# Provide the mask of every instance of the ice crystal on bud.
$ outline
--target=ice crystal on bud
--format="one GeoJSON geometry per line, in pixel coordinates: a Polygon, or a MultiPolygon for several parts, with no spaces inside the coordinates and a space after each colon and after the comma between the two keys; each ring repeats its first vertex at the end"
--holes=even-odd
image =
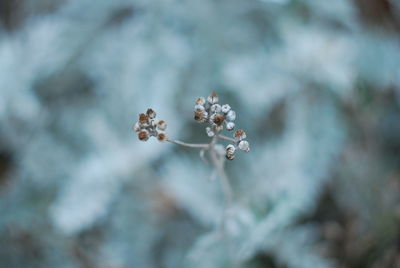
{"type": "Polygon", "coordinates": [[[159,130],[164,131],[165,131],[167,127],[167,123],[163,120],[162,120],[158,122],[157,127],[159,130]]]}
{"type": "Polygon", "coordinates": [[[213,92],[208,96],[207,101],[211,104],[213,104],[218,103],[219,99],[216,93],[214,92],[213,92]]]}
{"type": "Polygon", "coordinates": [[[234,133],[234,135],[235,139],[239,141],[240,141],[246,138],[246,134],[244,130],[240,129],[238,130],[234,133]]]}
{"type": "Polygon", "coordinates": [[[234,121],[236,118],[236,112],[232,110],[231,110],[227,113],[226,118],[228,121],[234,121]]]}
{"type": "Polygon", "coordinates": [[[195,102],[197,105],[201,105],[201,106],[205,105],[206,102],[204,97],[200,97],[198,98],[197,98],[195,102]]]}
{"type": "Polygon", "coordinates": [[[205,111],[205,107],[202,105],[199,104],[195,105],[195,109],[194,107],[195,112],[201,112],[205,111]]]}
{"type": "Polygon", "coordinates": [[[221,111],[221,106],[218,104],[213,104],[210,109],[211,113],[220,113],[221,111]]]}
{"type": "Polygon", "coordinates": [[[231,108],[229,104],[224,104],[223,106],[222,104],[221,111],[226,114],[227,113],[231,110],[231,108]]]}
{"type": "Polygon", "coordinates": [[[243,140],[239,142],[238,147],[239,149],[243,151],[248,152],[250,151],[249,144],[247,141],[243,140]]]}
{"type": "Polygon", "coordinates": [[[133,127],[133,129],[135,132],[139,132],[141,128],[140,127],[139,123],[137,122],[136,122],[133,127]]]}
{"type": "Polygon", "coordinates": [[[226,129],[229,131],[233,130],[235,126],[235,123],[231,122],[227,122],[226,125],[226,129]]]}
{"type": "Polygon", "coordinates": [[[230,144],[226,147],[226,151],[225,155],[228,160],[233,160],[235,157],[235,151],[236,149],[234,145],[230,144]]]}

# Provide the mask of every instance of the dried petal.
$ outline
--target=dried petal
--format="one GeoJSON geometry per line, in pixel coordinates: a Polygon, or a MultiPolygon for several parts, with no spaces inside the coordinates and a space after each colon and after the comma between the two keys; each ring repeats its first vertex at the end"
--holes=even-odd
{"type": "Polygon", "coordinates": [[[243,140],[239,142],[238,147],[240,149],[246,152],[249,152],[250,151],[249,144],[247,141],[243,140]]]}

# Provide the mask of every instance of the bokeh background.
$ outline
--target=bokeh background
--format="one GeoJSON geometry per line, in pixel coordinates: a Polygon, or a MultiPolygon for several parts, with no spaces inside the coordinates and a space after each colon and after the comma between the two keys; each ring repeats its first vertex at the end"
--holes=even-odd
{"type": "Polygon", "coordinates": [[[0,267],[167,268],[259,268],[335,268],[399,268],[400,263],[400,2],[396,0],[337,0],[331,1],[285,0],[0,0],[0,267]],[[219,181],[210,181],[213,172],[210,166],[201,161],[196,151],[152,140],[140,143],[131,128],[140,113],[151,107],[168,123],[169,137],[192,142],[208,141],[204,128],[193,120],[193,106],[195,97],[206,96],[214,90],[219,94],[222,103],[229,103],[237,112],[237,125],[247,130],[252,152],[239,154],[226,168],[235,191],[235,207],[225,216],[223,208],[223,195],[219,181]],[[222,217],[226,217],[226,232],[221,236],[217,227],[222,217]]]}

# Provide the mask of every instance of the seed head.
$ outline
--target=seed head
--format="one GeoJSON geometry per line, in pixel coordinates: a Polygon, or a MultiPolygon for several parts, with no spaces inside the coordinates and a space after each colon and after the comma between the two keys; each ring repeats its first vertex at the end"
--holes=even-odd
{"type": "Polygon", "coordinates": [[[236,112],[232,110],[231,110],[227,113],[226,118],[228,121],[234,121],[236,118],[236,112]]]}
{"type": "Polygon", "coordinates": [[[249,144],[247,141],[243,140],[239,142],[238,147],[240,149],[243,151],[248,152],[250,151],[249,144]]]}
{"type": "Polygon", "coordinates": [[[204,106],[206,102],[204,97],[200,97],[198,98],[197,98],[195,102],[197,106],[198,105],[204,106]]]}
{"type": "Polygon", "coordinates": [[[145,114],[143,113],[139,115],[139,122],[140,124],[144,124],[148,123],[148,116],[145,114]]]}
{"type": "Polygon", "coordinates": [[[146,130],[145,129],[141,130],[138,134],[138,136],[139,140],[143,141],[147,141],[149,138],[149,132],[146,130]]]}
{"type": "Polygon", "coordinates": [[[216,93],[214,92],[213,92],[208,96],[207,100],[210,104],[214,104],[218,103],[219,99],[216,93]]]}
{"type": "Polygon", "coordinates": [[[221,108],[222,112],[226,114],[227,113],[231,110],[231,108],[229,104],[223,104],[221,108]]]}
{"type": "Polygon", "coordinates": [[[167,139],[167,135],[164,133],[160,133],[157,135],[157,139],[162,142],[166,141],[167,139]]]}
{"type": "Polygon", "coordinates": [[[212,121],[218,126],[221,126],[223,123],[225,119],[225,116],[222,114],[214,114],[212,121]]]}
{"type": "Polygon", "coordinates": [[[229,131],[233,130],[235,126],[235,123],[231,122],[227,122],[226,125],[226,129],[229,131]]]}
{"type": "Polygon", "coordinates": [[[160,120],[157,125],[157,129],[162,130],[160,131],[165,131],[167,127],[167,123],[163,120],[160,120]]]}
{"type": "Polygon", "coordinates": [[[205,111],[201,112],[195,112],[194,117],[195,120],[201,123],[202,123],[206,122],[208,117],[208,113],[205,111]]]}
{"type": "Polygon", "coordinates": [[[220,113],[221,111],[221,105],[217,104],[213,104],[210,109],[211,113],[220,113]]]}
{"type": "Polygon", "coordinates": [[[226,147],[226,153],[225,155],[228,160],[233,160],[235,157],[235,150],[236,150],[234,145],[230,144],[226,147]]]}
{"type": "Polygon", "coordinates": [[[150,108],[149,108],[146,113],[148,117],[148,118],[153,119],[156,117],[156,113],[150,108]]]}
{"type": "Polygon", "coordinates": [[[197,112],[201,112],[205,111],[205,107],[202,105],[199,104],[195,105],[194,111],[197,112]]]}
{"type": "Polygon", "coordinates": [[[238,130],[234,133],[234,135],[235,139],[239,141],[240,141],[246,138],[246,132],[245,134],[244,130],[240,129],[238,130]]]}

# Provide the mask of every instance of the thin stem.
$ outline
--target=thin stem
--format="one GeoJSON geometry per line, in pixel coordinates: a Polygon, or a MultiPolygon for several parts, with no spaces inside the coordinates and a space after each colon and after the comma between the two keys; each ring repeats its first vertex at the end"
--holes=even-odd
{"type": "Polygon", "coordinates": [[[224,140],[231,141],[232,142],[236,142],[235,139],[231,138],[221,134],[218,134],[218,137],[224,140]]]}
{"type": "Polygon", "coordinates": [[[224,158],[219,157],[218,158],[217,153],[214,149],[214,145],[215,145],[218,139],[219,135],[215,135],[212,140],[210,144],[210,149],[211,147],[210,154],[211,158],[215,168],[221,180],[222,185],[226,200],[226,207],[228,208],[231,206],[233,193],[232,189],[230,185],[229,180],[225,172],[224,167],[224,158]]]}
{"type": "Polygon", "coordinates": [[[194,148],[198,148],[209,149],[210,144],[193,144],[180,141],[176,140],[167,139],[166,141],[172,143],[183,146],[194,148]]]}

